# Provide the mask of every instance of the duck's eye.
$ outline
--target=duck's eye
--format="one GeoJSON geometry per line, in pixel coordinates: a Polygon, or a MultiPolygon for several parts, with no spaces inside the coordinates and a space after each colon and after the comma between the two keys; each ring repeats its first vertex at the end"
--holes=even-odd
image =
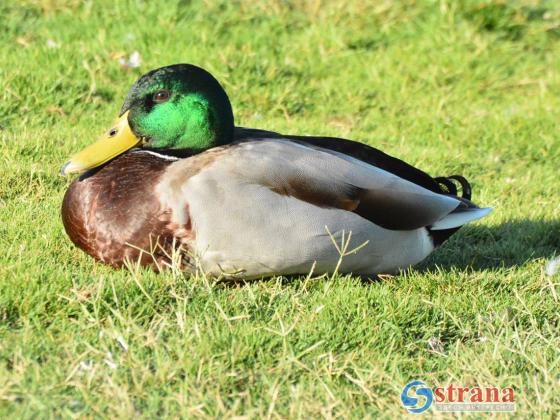
{"type": "Polygon", "coordinates": [[[157,103],[159,103],[167,101],[170,97],[170,92],[167,90],[160,90],[156,92],[155,92],[153,96],[153,101],[157,103]]]}

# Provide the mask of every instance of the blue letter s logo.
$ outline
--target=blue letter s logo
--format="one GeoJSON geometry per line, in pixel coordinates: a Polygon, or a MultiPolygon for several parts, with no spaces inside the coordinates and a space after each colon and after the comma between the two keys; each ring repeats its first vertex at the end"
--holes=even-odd
{"type": "Polygon", "coordinates": [[[416,379],[406,385],[401,393],[401,401],[404,407],[411,413],[421,413],[427,410],[431,406],[433,399],[433,393],[431,388],[427,387],[425,383],[416,379]],[[425,399],[424,403],[420,402],[418,396],[424,397],[425,399]],[[411,396],[408,392],[412,389],[411,396]],[[418,387],[415,389],[411,388],[418,387]]]}

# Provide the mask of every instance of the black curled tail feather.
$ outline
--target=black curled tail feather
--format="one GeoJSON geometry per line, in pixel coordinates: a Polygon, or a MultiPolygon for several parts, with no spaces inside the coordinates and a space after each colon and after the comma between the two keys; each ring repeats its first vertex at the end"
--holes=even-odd
{"type": "MultiPolygon", "coordinates": [[[[442,193],[447,195],[451,195],[461,199],[465,199],[466,203],[469,207],[475,205],[470,202],[472,195],[472,188],[467,179],[460,175],[452,175],[450,176],[433,178],[440,188],[442,193]],[[460,186],[461,194],[459,195],[458,185],[460,186]]],[[[443,230],[428,230],[433,242],[434,246],[438,247],[457,231],[460,227],[443,230]]]]}
{"type": "Polygon", "coordinates": [[[438,177],[434,178],[442,190],[443,194],[451,195],[469,200],[471,199],[472,195],[472,189],[470,184],[467,179],[460,175],[453,175],[449,176],[443,177],[438,177]],[[458,194],[457,183],[461,186],[461,195],[458,194]]]}

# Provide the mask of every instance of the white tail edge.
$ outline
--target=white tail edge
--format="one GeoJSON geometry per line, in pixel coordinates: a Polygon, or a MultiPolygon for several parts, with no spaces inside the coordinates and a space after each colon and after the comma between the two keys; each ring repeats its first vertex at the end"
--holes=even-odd
{"type": "Polygon", "coordinates": [[[493,210],[492,208],[467,208],[465,209],[461,209],[453,212],[436,222],[430,227],[430,230],[442,230],[454,228],[459,227],[467,223],[483,218],[493,210]]]}

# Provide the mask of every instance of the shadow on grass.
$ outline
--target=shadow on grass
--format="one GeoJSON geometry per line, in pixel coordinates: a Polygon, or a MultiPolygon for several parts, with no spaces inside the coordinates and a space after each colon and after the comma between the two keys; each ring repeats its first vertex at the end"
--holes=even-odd
{"type": "Polygon", "coordinates": [[[512,220],[497,226],[469,225],[462,228],[438,249],[427,259],[415,268],[420,271],[431,271],[437,266],[445,270],[453,268],[480,270],[496,268],[504,268],[521,266],[531,260],[542,258],[549,258],[560,253],[560,221],[540,220],[512,220]]]}

